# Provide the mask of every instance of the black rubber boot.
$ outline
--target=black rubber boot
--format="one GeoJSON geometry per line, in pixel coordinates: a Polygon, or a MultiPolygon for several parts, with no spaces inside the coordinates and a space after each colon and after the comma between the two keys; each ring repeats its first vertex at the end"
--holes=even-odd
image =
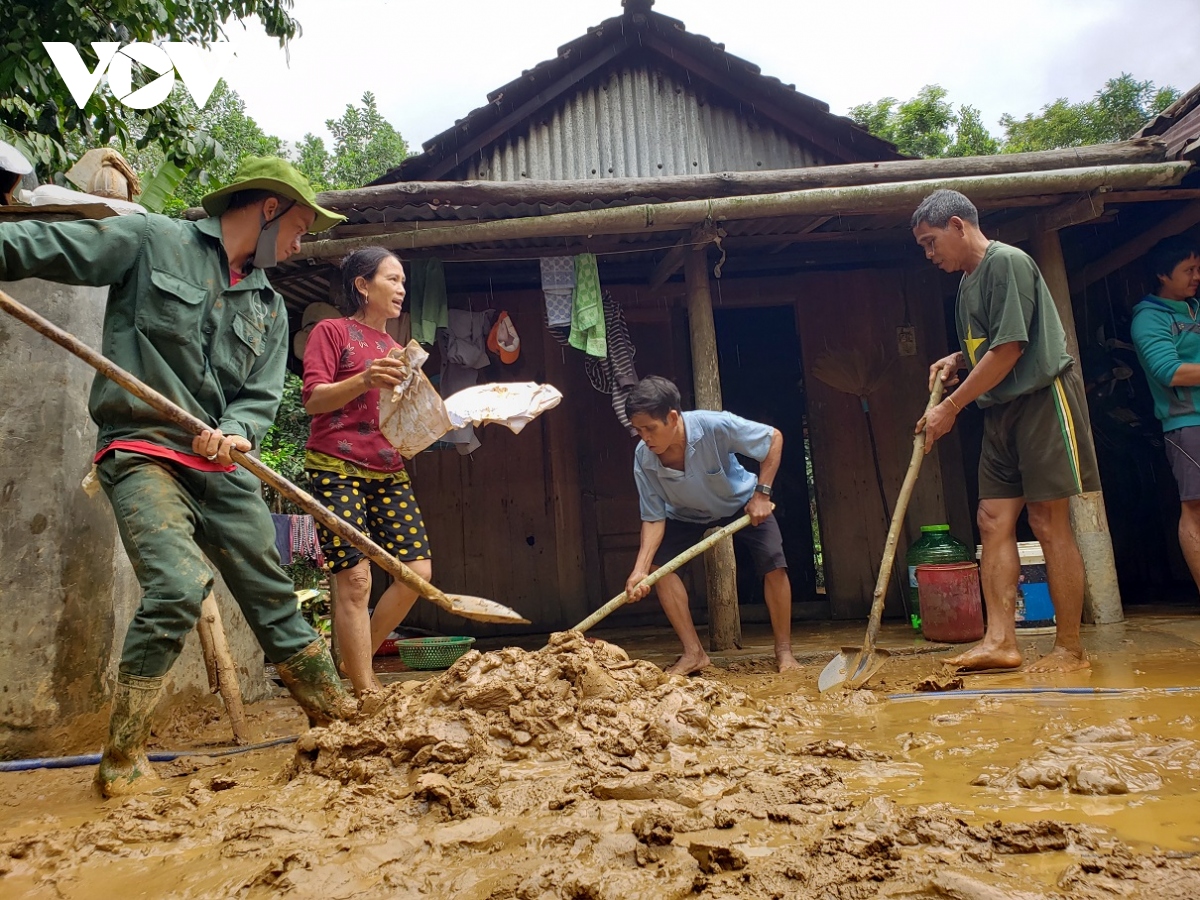
{"type": "Polygon", "coordinates": [[[113,696],[109,735],[95,779],[96,786],[105,797],[123,796],[153,789],[162,781],[154,771],[146,754],[146,744],[150,734],[152,715],[163,680],[163,677],[142,677],[120,673],[113,696]]]}
{"type": "Polygon", "coordinates": [[[353,718],[357,712],[357,703],[347,691],[338,675],[327,646],[323,639],[318,639],[304,649],[276,666],[277,673],[297,702],[306,713],[312,726],[327,726],[333,721],[353,718]]]}

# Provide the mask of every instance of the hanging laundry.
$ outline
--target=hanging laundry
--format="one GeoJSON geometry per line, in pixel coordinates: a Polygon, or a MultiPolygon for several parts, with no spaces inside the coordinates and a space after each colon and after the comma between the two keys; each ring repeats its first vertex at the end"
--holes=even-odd
{"type": "MultiPolygon", "coordinates": [[[[437,333],[443,361],[439,389],[441,396],[446,399],[461,390],[475,385],[478,379],[478,371],[491,363],[486,348],[486,342],[496,311],[490,310],[475,312],[464,310],[449,310],[448,315],[448,326],[437,333]]],[[[472,425],[447,432],[443,440],[456,444],[460,455],[468,455],[480,446],[472,425]]]]}
{"type": "Polygon", "coordinates": [[[572,256],[542,257],[540,263],[547,324],[552,327],[570,326],[572,313],[575,284],[575,264],[572,256]]]}
{"type": "Polygon", "coordinates": [[[299,557],[314,561],[319,567],[324,568],[325,560],[317,535],[314,519],[311,515],[274,514],[271,514],[275,532],[275,543],[283,565],[291,565],[299,557]]]}
{"type": "Polygon", "coordinates": [[[611,395],[611,401],[614,412],[624,428],[632,435],[637,435],[625,414],[625,401],[638,379],[634,363],[636,351],[631,339],[625,318],[618,302],[607,291],[603,296],[603,305],[607,336],[607,356],[603,359],[585,358],[584,366],[590,382],[597,391],[611,395]]]}
{"type": "Polygon", "coordinates": [[[435,343],[438,329],[446,328],[448,323],[447,294],[443,264],[440,259],[430,259],[410,260],[411,274],[408,286],[406,305],[410,314],[412,338],[427,346],[435,343]]]}
{"type": "Polygon", "coordinates": [[[602,298],[595,254],[582,254],[574,257],[575,277],[575,290],[571,320],[570,345],[594,357],[602,358],[607,355],[605,336],[605,324],[602,298]]]}
{"type": "Polygon", "coordinates": [[[509,315],[506,311],[501,311],[488,337],[487,344],[488,350],[497,355],[503,364],[512,364],[519,358],[520,348],[520,339],[509,315]]]}

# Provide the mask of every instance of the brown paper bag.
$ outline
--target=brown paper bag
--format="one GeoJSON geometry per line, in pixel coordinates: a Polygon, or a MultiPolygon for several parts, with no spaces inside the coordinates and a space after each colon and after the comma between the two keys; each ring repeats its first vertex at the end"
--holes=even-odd
{"type": "Polygon", "coordinates": [[[390,390],[382,391],[380,401],[380,430],[389,441],[407,460],[428,447],[453,428],[442,399],[421,368],[429,355],[416,341],[411,340],[402,350],[393,350],[390,355],[406,360],[409,367],[408,375],[401,384],[390,390]]]}

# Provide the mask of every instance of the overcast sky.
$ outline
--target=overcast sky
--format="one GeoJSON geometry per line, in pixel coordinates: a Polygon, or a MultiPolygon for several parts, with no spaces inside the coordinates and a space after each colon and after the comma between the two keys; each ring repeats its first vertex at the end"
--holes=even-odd
{"type": "MultiPolygon", "coordinates": [[[[994,134],[1002,113],[1032,113],[1058,97],[1082,101],[1122,71],[1184,90],[1200,80],[1200,21],[1195,0],[928,0],[656,0],[655,11],[683,20],[689,30],[725,44],[728,51],[758,64],[764,72],[828,103],[835,114],[885,95],[909,99],[926,83],[942,84],[951,102],[977,105],[994,134]]],[[[246,100],[248,111],[266,131],[295,142],[308,131],[327,136],[323,123],[370,90],[376,95],[382,112],[414,149],[484,102],[488,92],[556,53],[557,47],[585,33],[587,28],[621,12],[620,0],[296,0],[294,12],[304,31],[285,54],[254,20],[226,29],[237,55],[224,71],[227,81],[246,100]]]]}

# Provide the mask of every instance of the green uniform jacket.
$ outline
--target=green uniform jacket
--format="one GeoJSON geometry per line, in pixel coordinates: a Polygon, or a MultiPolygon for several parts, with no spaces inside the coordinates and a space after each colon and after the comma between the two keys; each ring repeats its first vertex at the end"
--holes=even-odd
{"type": "MultiPolygon", "coordinates": [[[[273,290],[262,270],[254,270],[232,288],[218,217],[191,222],[150,214],[65,223],[23,222],[0,225],[0,281],[37,277],[67,284],[110,287],[104,321],[102,354],[212,427],[243,436],[257,446],[274,419],[281,396],[286,362],[287,318],[282,297],[273,290]]],[[[106,378],[97,375],[90,390],[89,411],[99,427],[98,450],[115,440],[142,439],[185,452],[191,452],[192,436],[106,378]]]]}

